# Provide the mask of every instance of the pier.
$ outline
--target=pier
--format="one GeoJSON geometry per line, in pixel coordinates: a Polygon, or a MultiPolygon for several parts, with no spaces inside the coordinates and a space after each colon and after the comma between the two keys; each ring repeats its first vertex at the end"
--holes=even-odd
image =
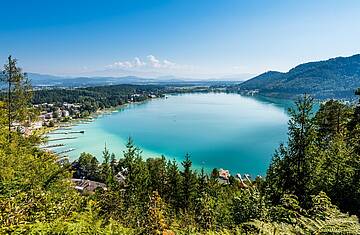
{"type": "Polygon", "coordinates": [[[48,142],[53,141],[57,141],[71,139],[75,139],[78,137],[65,137],[61,138],[51,139],[47,140],[48,142]]]}
{"type": "Polygon", "coordinates": [[[67,153],[75,150],[75,148],[70,148],[70,149],[59,152],[55,153],[58,155],[67,153]]]}
{"type": "Polygon", "coordinates": [[[66,146],[63,144],[55,144],[51,145],[43,146],[40,148],[52,148],[66,146]]]}
{"type": "Polygon", "coordinates": [[[64,135],[69,134],[79,134],[77,133],[82,134],[83,134],[86,132],[84,131],[70,131],[66,132],[51,132],[47,134],[51,135],[50,134],[52,135],[57,134],[66,134],[64,135]]]}

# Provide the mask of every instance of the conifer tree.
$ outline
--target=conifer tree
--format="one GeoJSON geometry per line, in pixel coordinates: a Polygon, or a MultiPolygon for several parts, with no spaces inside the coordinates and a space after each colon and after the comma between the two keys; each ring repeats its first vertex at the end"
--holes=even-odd
{"type": "Polygon", "coordinates": [[[198,194],[200,195],[204,192],[206,192],[206,190],[208,187],[208,178],[203,167],[202,166],[199,177],[198,190],[198,194]]]}
{"type": "Polygon", "coordinates": [[[288,133],[289,137],[288,142],[288,146],[280,146],[280,148],[277,152],[268,172],[267,180],[269,184],[273,184],[282,189],[276,189],[275,192],[280,191],[294,194],[299,197],[301,202],[305,202],[307,197],[309,197],[313,186],[312,184],[314,171],[318,163],[315,142],[316,137],[315,132],[313,116],[313,99],[306,95],[305,95],[296,102],[296,109],[290,109],[289,112],[290,116],[288,133]]]}
{"type": "Polygon", "coordinates": [[[101,165],[101,177],[103,182],[104,182],[110,187],[113,185],[114,181],[114,169],[111,157],[112,159],[113,153],[111,156],[105,144],[104,151],[103,149],[103,154],[102,159],[103,157],[103,162],[101,165]]]}
{"type": "Polygon", "coordinates": [[[1,76],[2,80],[6,85],[6,97],[4,97],[6,101],[7,116],[8,136],[8,141],[11,142],[11,130],[14,123],[19,123],[25,125],[29,125],[29,121],[31,118],[35,118],[34,109],[31,107],[32,91],[31,85],[27,77],[17,65],[17,60],[9,56],[8,61],[4,66],[3,76],[1,76]]]}
{"type": "Polygon", "coordinates": [[[182,208],[186,210],[190,209],[191,206],[194,198],[194,194],[196,194],[196,177],[192,169],[191,170],[192,165],[192,161],[190,159],[190,155],[186,153],[185,158],[185,159],[182,163],[183,168],[184,168],[182,172],[181,171],[182,179],[181,193],[182,201],[182,208]]]}
{"type": "Polygon", "coordinates": [[[175,211],[176,212],[179,210],[181,202],[181,186],[182,180],[181,182],[181,177],[176,160],[175,159],[172,161],[168,160],[167,166],[167,170],[166,183],[167,181],[166,187],[166,191],[165,198],[169,204],[175,211]]]}
{"type": "Polygon", "coordinates": [[[151,191],[157,191],[161,197],[164,197],[165,191],[165,187],[167,183],[166,174],[166,161],[164,156],[161,156],[161,158],[150,158],[146,160],[146,163],[149,171],[150,177],[150,185],[151,191]]]}
{"type": "Polygon", "coordinates": [[[327,144],[331,141],[333,137],[340,133],[345,134],[347,130],[346,126],[349,119],[352,113],[351,108],[344,104],[339,101],[334,100],[330,100],[325,103],[321,104],[320,107],[315,116],[315,120],[317,135],[317,141],[320,146],[326,148],[327,144]]]}

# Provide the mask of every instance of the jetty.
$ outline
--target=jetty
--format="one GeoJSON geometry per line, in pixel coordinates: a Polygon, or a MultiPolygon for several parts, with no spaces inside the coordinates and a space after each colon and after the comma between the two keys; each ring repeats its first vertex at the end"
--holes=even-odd
{"type": "Polygon", "coordinates": [[[43,146],[40,148],[52,148],[66,146],[63,144],[55,144],[51,145],[43,146]]]}
{"type": "Polygon", "coordinates": [[[65,137],[61,138],[51,139],[47,140],[48,142],[53,141],[67,140],[70,139],[75,139],[78,137],[65,137]]]}
{"type": "Polygon", "coordinates": [[[86,132],[82,130],[83,131],[75,131],[61,132],[53,132],[47,133],[52,135],[57,134],[66,134],[64,135],[69,134],[79,134],[77,133],[83,134],[86,132]]]}
{"type": "Polygon", "coordinates": [[[75,148],[70,148],[70,149],[59,152],[55,153],[59,155],[61,154],[64,154],[75,150],[75,148]]]}

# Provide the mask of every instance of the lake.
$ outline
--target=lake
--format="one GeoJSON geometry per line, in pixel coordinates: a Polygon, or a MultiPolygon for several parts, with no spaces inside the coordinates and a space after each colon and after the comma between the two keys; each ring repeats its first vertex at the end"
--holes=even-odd
{"type": "MultiPolygon", "coordinates": [[[[104,115],[87,124],[79,124],[72,127],[73,131],[85,130],[85,134],[75,134],[71,135],[79,138],[59,141],[50,143],[64,143],[65,147],[55,148],[56,152],[60,152],[72,148],[76,149],[68,154],[71,160],[77,159],[81,152],[88,152],[94,154],[100,162],[105,143],[110,152],[114,152],[119,159],[122,155],[127,138],[132,137],[136,145],[143,150],[143,157],[157,157],[163,155],[169,159],[175,159],[179,162],[183,160],[185,154],[189,153],[196,169],[203,167],[209,172],[214,168],[222,168],[230,170],[232,174],[239,173],[243,174],[248,173],[253,176],[264,175],[274,152],[281,142],[287,142],[287,125],[288,119],[287,110],[293,103],[288,100],[249,97],[236,94],[214,93],[198,93],[194,94],[169,95],[165,98],[149,100],[143,103],[126,105],[110,115],[104,115]]],[[[50,138],[59,138],[61,135],[51,135],[50,138]]]]}

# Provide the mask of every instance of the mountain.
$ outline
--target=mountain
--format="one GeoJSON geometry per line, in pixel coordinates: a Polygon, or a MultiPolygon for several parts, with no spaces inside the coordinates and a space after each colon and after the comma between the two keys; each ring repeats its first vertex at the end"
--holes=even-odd
{"type": "Polygon", "coordinates": [[[270,71],[262,74],[231,88],[240,92],[247,92],[250,90],[257,90],[260,94],[268,96],[292,98],[299,95],[306,93],[320,99],[333,98],[349,98],[354,97],[354,91],[360,87],[360,54],[359,54],[348,57],[338,57],[323,61],[312,62],[299,65],[285,73],[270,71]]]}
{"type": "Polygon", "coordinates": [[[232,84],[236,83],[232,81],[210,80],[200,80],[189,78],[178,77],[172,76],[162,76],[154,78],[145,78],[133,76],[115,77],[108,76],[100,77],[102,76],[92,77],[88,76],[80,77],[66,77],[50,75],[34,73],[26,73],[29,79],[34,87],[82,87],[99,86],[108,85],[131,84],[140,85],[144,84],[163,85],[204,85],[211,86],[209,85],[228,84],[232,84]]]}
{"type": "MultiPolygon", "coordinates": [[[[34,73],[26,73],[31,82],[33,86],[37,87],[50,86],[75,87],[97,86],[102,85],[107,85],[130,84],[154,84],[170,82],[176,82],[172,79],[170,80],[162,79],[160,80],[152,78],[142,78],[133,76],[117,77],[66,77],[49,75],[34,73]]],[[[182,80],[177,80],[178,83],[182,80]]]]}

